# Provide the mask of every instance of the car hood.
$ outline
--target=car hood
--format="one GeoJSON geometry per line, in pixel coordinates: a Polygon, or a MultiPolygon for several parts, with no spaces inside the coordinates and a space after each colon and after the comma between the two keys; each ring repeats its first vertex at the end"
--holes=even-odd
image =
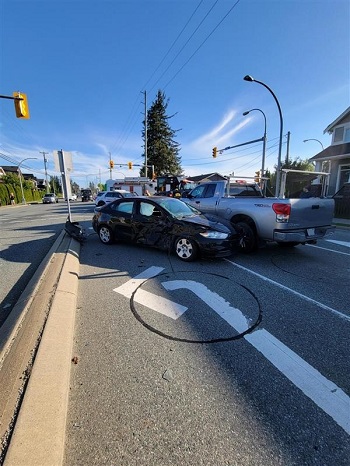
{"type": "Polygon", "coordinates": [[[202,226],[207,228],[208,229],[215,230],[221,232],[228,233],[228,234],[233,232],[232,229],[218,221],[217,219],[204,216],[205,215],[195,215],[193,216],[185,216],[180,219],[184,222],[189,223],[190,223],[202,226]]]}

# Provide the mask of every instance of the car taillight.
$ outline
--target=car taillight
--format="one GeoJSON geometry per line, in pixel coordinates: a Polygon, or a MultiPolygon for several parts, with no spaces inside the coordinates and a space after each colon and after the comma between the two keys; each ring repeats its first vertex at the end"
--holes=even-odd
{"type": "Polygon", "coordinates": [[[279,222],[288,222],[291,210],[291,206],[290,204],[280,203],[273,203],[272,206],[273,211],[276,213],[276,221],[279,222]]]}

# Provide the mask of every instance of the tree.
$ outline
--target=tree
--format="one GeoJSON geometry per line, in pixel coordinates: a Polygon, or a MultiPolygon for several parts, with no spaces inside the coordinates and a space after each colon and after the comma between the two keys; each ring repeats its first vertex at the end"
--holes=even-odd
{"type": "MultiPolygon", "coordinates": [[[[169,101],[163,92],[159,90],[156,98],[147,112],[147,166],[153,165],[155,173],[159,176],[167,174],[178,175],[182,175],[181,158],[179,155],[180,148],[180,144],[174,140],[176,133],[180,130],[173,130],[170,126],[168,120],[175,115],[167,116],[166,112],[169,101]]],[[[145,140],[145,130],[143,129],[142,134],[145,140]]],[[[139,174],[145,174],[143,169],[139,174]]],[[[146,174],[149,175],[149,167],[146,174]]]]}

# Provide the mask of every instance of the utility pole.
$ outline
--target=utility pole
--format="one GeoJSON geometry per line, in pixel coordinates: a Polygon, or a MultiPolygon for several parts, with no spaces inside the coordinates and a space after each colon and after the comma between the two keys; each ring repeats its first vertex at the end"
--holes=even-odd
{"type": "Polygon", "coordinates": [[[147,155],[147,98],[146,91],[144,91],[144,112],[145,130],[145,139],[144,143],[145,153],[145,177],[147,178],[148,173],[147,162],[148,164],[147,155]]]}
{"type": "Polygon", "coordinates": [[[288,169],[289,158],[289,154],[290,138],[290,133],[291,135],[290,131],[288,131],[287,136],[287,144],[286,161],[287,167],[288,169]]]}
{"type": "Polygon", "coordinates": [[[109,151],[109,162],[110,170],[109,168],[110,174],[110,179],[112,179],[112,168],[111,159],[112,161],[111,157],[111,153],[109,151]]]}
{"type": "Polygon", "coordinates": [[[50,192],[49,191],[48,179],[47,170],[47,160],[45,156],[49,154],[48,152],[44,152],[43,150],[42,152],[38,151],[43,155],[44,161],[45,176],[46,182],[46,193],[50,192]]]}

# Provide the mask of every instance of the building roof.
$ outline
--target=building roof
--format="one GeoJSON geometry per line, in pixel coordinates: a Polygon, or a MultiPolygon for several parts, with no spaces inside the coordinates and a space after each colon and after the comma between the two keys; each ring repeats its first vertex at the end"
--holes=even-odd
{"type": "Polygon", "coordinates": [[[345,118],[350,115],[350,107],[348,107],[345,111],[330,124],[327,127],[324,131],[324,134],[328,132],[328,133],[332,133],[335,126],[336,126],[345,118]]]}
{"type": "Polygon", "coordinates": [[[309,161],[324,160],[346,158],[350,157],[350,143],[345,143],[341,144],[331,145],[311,158],[310,157],[309,161]]]}
{"type": "Polygon", "coordinates": [[[216,172],[214,173],[205,174],[194,176],[188,176],[187,178],[192,181],[197,183],[203,181],[219,181],[224,180],[227,178],[217,173],[216,172]]]}

